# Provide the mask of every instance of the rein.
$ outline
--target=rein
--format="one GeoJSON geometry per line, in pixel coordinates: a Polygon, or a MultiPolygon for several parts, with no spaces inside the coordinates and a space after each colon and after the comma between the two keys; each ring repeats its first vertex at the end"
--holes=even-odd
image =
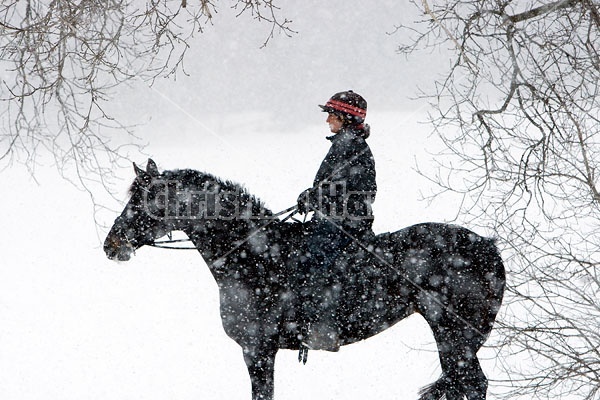
{"type": "Polygon", "coordinates": [[[184,242],[190,242],[190,239],[170,239],[168,240],[160,241],[156,241],[148,245],[152,247],[169,249],[180,250],[197,250],[197,248],[195,247],[191,247],[185,246],[187,247],[175,246],[168,246],[168,244],[184,242]]]}
{"type": "MultiPolygon", "coordinates": [[[[188,239],[172,239],[172,234],[168,233],[169,240],[156,241],[152,242],[154,243],[146,244],[152,247],[168,249],[179,250],[199,250],[195,247],[183,246],[170,246],[170,244],[176,243],[189,242],[192,240],[188,239]]],[[[283,210],[265,219],[270,220],[275,219],[282,215],[289,213],[289,214],[279,222],[284,222],[293,217],[298,211],[297,207],[298,206],[294,205],[283,210]]]]}

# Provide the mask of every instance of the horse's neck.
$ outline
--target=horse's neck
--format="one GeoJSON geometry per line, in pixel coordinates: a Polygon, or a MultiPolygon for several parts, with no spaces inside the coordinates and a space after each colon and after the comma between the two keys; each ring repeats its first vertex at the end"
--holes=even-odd
{"type": "MultiPolygon", "coordinates": [[[[218,273],[220,269],[226,268],[223,264],[231,264],[231,259],[248,247],[261,226],[249,220],[239,220],[223,221],[213,220],[206,226],[190,226],[182,229],[187,235],[202,255],[205,261],[213,273],[218,273]]],[[[234,267],[229,265],[229,268],[234,267]]]]}

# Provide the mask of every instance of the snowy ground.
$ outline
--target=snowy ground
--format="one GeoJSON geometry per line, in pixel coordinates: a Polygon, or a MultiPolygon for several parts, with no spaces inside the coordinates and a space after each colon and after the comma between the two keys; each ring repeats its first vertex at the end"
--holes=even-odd
{"type": "MultiPolygon", "coordinates": [[[[16,168],[2,172],[2,211],[0,289],[0,398],[9,400],[68,399],[218,399],[250,399],[250,385],[239,347],[223,333],[218,312],[217,286],[197,252],[143,248],[126,264],[107,260],[100,245],[105,231],[96,232],[89,198],[45,168],[38,175],[40,186],[16,168]]],[[[314,399],[416,398],[418,388],[435,380],[440,373],[432,335],[421,316],[413,316],[371,340],[342,348],[338,354],[311,352],[307,366],[298,365],[296,352],[280,351],[276,367],[276,392],[277,400],[314,399]]],[[[176,136],[190,141],[190,146],[171,147],[157,138],[147,150],[162,169],[189,167],[208,171],[245,183],[251,192],[260,196],[272,210],[286,209],[309,183],[328,147],[324,122],[295,133],[260,132],[259,116],[241,116],[224,118],[230,126],[223,137],[180,131],[176,136]]],[[[379,190],[375,211],[377,232],[394,230],[419,221],[441,221],[453,218],[453,204],[427,208],[418,200],[420,190],[430,186],[412,169],[415,155],[427,161],[426,150],[436,144],[411,114],[373,114],[371,144],[377,163],[379,190]]],[[[134,170],[123,170],[122,201],[134,170]]],[[[105,218],[114,218],[117,214],[105,213],[105,218]]]]}
{"type": "MultiPolygon", "coordinates": [[[[433,164],[426,151],[435,152],[436,140],[427,137],[430,128],[418,124],[426,110],[409,102],[418,86],[432,83],[435,68],[447,62],[434,53],[409,61],[394,53],[400,38],[386,34],[411,17],[392,0],[380,1],[375,9],[369,2],[349,8],[346,1],[285,2],[298,34],[291,38],[276,37],[266,49],[258,49],[270,28],[264,24],[258,29],[250,17],[234,18],[235,12],[222,9],[218,19],[191,48],[186,64],[188,75],[179,73],[177,80],[158,80],[152,89],[137,82],[110,103],[133,123],[143,123],[135,133],[150,145],[145,150],[162,169],[195,168],[243,183],[275,212],[289,207],[311,182],[327,149],[325,116],[316,107],[337,91],[355,89],[369,100],[370,145],[376,158],[379,190],[374,209],[376,232],[392,231],[420,221],[453,221],[457,207],[451,199],[428,206],[419,200],[421,190],[427,193],[432,185],[414,171],[416,157],[423,168],[433,164]]],[[[89,196],[58,177],[47,157],[35,173],[39,185],[18,165],[0,172],[2,223],[0,231],[0,400],[78,400],[187,399],[250,400],[250,384],[239,347],[223,333],[219,316],[216,284],[198,253],[144,248],[127,264],[108,261],[101,246],[107,230],[96,227],[89,196]]],[[[433,338],[422,317],[413,316],[370,340],[342,348],[338,354],[311,352],[307,366],[298,365],[296,352],[280,351],[276,366],[276,400],[335,399],[416,399],[418,388],[437,379],[439,368],[433,338]]],[[[110,224],[125,203],[133,169],[115,171],[122,180],[117,190],[122,201],[96,216],[101,223],[110,224]]],[[[493,361],[483,362],[488,376],[494,377],[493,361]]],[[[145,166],[146,157],[133,155],[134,160],[145,166]]],[[[103,195],[94,194],[104,204],[103,195]]]]}

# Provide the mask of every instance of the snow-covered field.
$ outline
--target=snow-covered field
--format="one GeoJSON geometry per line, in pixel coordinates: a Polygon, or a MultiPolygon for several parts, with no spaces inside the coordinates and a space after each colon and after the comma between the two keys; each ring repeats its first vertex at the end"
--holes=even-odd
{"type": "MultiPolygon", "coordinates": [[[[405,15],[392,0],[353,10],[343,0],[323,3],[312,0],[288,6],[300,34],[291,38],[275,38],[265,50],[258,49],[268,30],[252,30],[255,22],[243,17],[244,24],[216,22],[188,54],[187,75],[179,74],[177,81],[159,82],[151,89],[139,83],[114,98],[114,109],[142,124],[135,132],[149,145],[145,150],[162,169],[195,168],[243,183],[275,212],[291,206],[301,191],[309,186],[329,146],[325,116],[315,107],[337,91],[355,89],[369,100],[370,145],[376,158],[379,190],[374,209],[376,232],[393,231],[419,221],[453,221],[457,207],[452,198],[429,206],[418,198],[433,186],[414,171],[416,158],[426,168],[439,145],[422,122],[426,108],[405,111],[414,83],[431,81],[432,62],[426,58],[410,63],[393,53],[398,39],[387,34],[405,15]]],[[[110,262],[101,250],[106,228],[96,226],[90,197],[58,177],[47,156],[36,170],[37,183],[18,165],[0,172],[0,388],[0,400],[70,400],[197,399],[250,400],[250,384],[239,347],[223,333],[219,315],[216,285],[198,252],[143,248],[127,263],[110,262]]],[[[413,316],[368,341],[345,347],[338,353],[311,352],[306,367],[298,363],[296,352],[280,351],[276,366],[276,400],[335,399],[415,399],[419,388],[435,380],[440,373],[433,337],[422,317],[413,316]]],[[[111,203],[98,191],[96,200],[115,209],[95,214],[101,224],[110,224],[127,200],[127,189],[134,176],[133,169],[118,169],[120,204],[111,203]]],[[[493,361],[483,361],[487,375],[494,377],[493,361]]],[[[146,156],[133,155],[135,161],[145,166],[146,156]]]]}
{"type": "MultiPolygon", "coordinates": [[[[131,261],[122,264],[107,260],[100,245],[106,231],[95,227],[89,198],[51,172],[39,172],[39,186],[24,173],[12,168],[2,173],[2,258],[0,274],[0,398],[20,400],[49,399],[250,399],[250,385],[239,347],[222,332],[218,310],[217,286],[197,252],[142,248],[131,261]]],[[[338,354],[311,352],[306,367],[296,362],[297,352],[280,351],[276,367],[276,392],[278,400],[307,399],[415,398],[418,388],[437,379],[439,368],[432,335],[421,316],[413,316],[373,339],[343,348],[338,354]]],[[[230,128],[224,137],[203,135],[188,138],[191,146],[169,147],[158,141],[147,149],[161,169],[188,167],[209,171],[245,183],[251,192],[260,196],[273,211],[292,205],[298,193],[308,185],[328,147],[325,124],[294,133],[262,132],[241,128],[252,125],[252,116],[237,117],[238,129],[230,128]]],[[[415,155],[427,160],[426,149],[432,146],[412,114],[374,114],[370,116],[373,134],[369,140],[377,161],[379,190],[375,211],[377,232],[394,230],[418,221],[443,221],[454,217],[452,204],[431,208],[418,201],[419,190],[429,186],[412,168],[415,155]]],[[[132,170],[123,170],[122,198],[125,203],[127,186],[134,175],[132,170]]],[[[101,213],[111,219],[118,214],[101,213]]],[[[234,116],[226,119],[234,124],[234,116]]]]}

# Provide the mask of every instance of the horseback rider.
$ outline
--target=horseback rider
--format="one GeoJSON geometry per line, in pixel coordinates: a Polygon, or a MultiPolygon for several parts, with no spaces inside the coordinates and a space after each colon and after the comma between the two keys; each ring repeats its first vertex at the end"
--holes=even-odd
{"type": "Polygon", "coordinates": [[[300,213],[314,212],[314,216],[308,224],[306,244],[306,253],[301,262],[303,281],[300,286],[303,312],[302,331],[303,343],[307,348],[334,351],[339,350],[338,327],[335,321],[335,309],[339,295],[339,285],[335,285],[335,261],[352,242],[364,242],[374,236],[372,230],[373,216],[371,206],[376,195],[375,164],[373,155],[365,139],[369,137],[370,129],[364,122],[366,116],[367,104],[363,97],[351,90],[333,94],[325,105],[319,105],[323,111],[328,113],[327,122],[333,135],[326,138],[331,141],[331,146],[316,175],[312,187],[304,191],[298,198],[298,209],[300,213]]]}

